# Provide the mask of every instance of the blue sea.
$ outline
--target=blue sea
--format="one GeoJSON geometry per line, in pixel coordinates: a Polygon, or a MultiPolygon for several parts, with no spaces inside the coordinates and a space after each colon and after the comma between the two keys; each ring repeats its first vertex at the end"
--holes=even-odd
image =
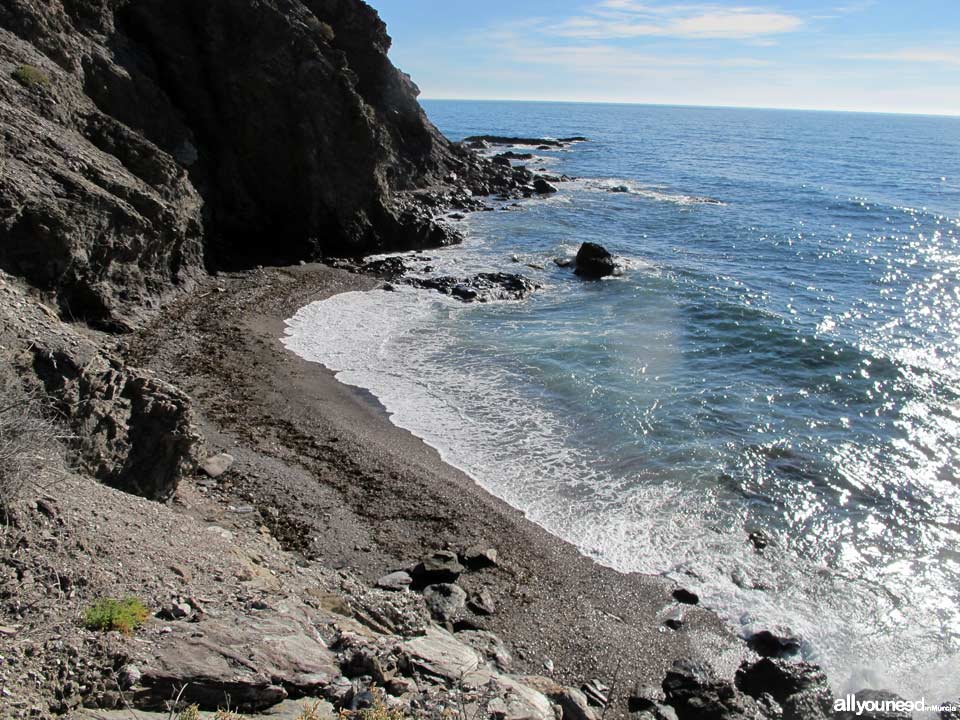
{"type": "Polygon", "coordinates": [[[464,305],[428,291],[349,293],[305,308],[289,321],[287,346],[378,396],[396,424],[423,438],[483,486],[600,562],[625,571],[665,574],[700,594],[739,634],[784,625],[803,638],[803,657],[824,666],[838,692],[880,687],[930,702],[960,697],[960,118],[624,105],[434,101],[423,103],[434,123],[452,140],[479,133],[591,138],[561,150],[538,151],[527,167],[576,176],[554,196],[467,217],[464,245],[419,256],[412,263],[426,273],[465,275],[480,270],[522,271],[544,286],[527,301],[464,305]],[[584,283],[552,260],[572,255],[583,241],[601,242],[626,267],[622,277],[584,283]],[[747,538],[756,529],[766,532],[772,544],[759,554],[747,538]]]}

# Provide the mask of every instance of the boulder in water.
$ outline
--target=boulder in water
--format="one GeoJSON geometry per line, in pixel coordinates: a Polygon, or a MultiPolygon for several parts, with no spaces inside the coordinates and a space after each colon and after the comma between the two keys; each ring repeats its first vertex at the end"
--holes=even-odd
{"type": "Polygon", "coordinates": [[[544,178],[538,176],[533,183],[534,190],[540,194],[550,194],[558,192],[558,188],[544,178]]]}
{"type": "Polygon", "coordinates": [[[576,257],[576,267],[575,271],[578,276],[595,279],[613,275],[616,270],[616,265],[611,254],[603,247],[593,242],[586,242],[581,245],[576,257]]]}

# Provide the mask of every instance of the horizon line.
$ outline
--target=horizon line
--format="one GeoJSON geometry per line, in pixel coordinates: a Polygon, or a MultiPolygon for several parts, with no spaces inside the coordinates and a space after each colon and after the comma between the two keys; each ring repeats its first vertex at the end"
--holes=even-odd
{"type": "Polygon", "coordinates": [[[916,112],[892,110],[872,110],[833,108],[819,108],[731,105],[701,105],[690,103],[664,103],[640,101],[572,100],[542,99],[498,98],[437,97],[422,96],[417,99],[422,101],[483,102],[513,102],[557,104],[606,105],[664,107],[700,109],[719,109],[831,113],[882,115],[960,119],[960,110],[953,112],[916,112]]]}

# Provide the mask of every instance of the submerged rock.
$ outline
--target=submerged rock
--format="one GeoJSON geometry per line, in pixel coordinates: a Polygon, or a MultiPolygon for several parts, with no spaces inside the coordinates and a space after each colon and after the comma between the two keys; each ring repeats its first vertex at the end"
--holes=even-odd
{"type": "Polygon", "coordinates": [[[540,286],[521,274],[503,273],[480,273],[470,278],[459,278],[448,276],[429,278],[407,278],[406,282],[415,287],[434,290],[466,302],[487,302],[493,300],[522,300],[540,286]]]}
{"type": "Polygon", "coordinates": [[[604,247],[591,242],[587,242],[582,244],[577,254],[575,262],[575,271],[578,276],[593,279],[597,279],[613,275],[617,268],[612,256],[604,247]]]}
{"type": "Polygon", "coordinates": [[[756,530],[749,533],[748,537],[751,543],[758,552],[764,550],[770,543],[770,539],[766,532],[762,530],[756,530]]]}
{"type": "Polygon", "coordinates": [[[587,137],[579,136],[558,139],[544,138],[516,137],[493,135],[481,135],[465,138],[464,142],[469,144],[476,143],[485,143],[495,145],[507,145],[518,146],[522,145],[533,146],[548,148],[560,148],[569,143],[587,141],[587,137]]]}
{"type": "Polygon", "coordinates": [[[540,194],[552,194],[558,192],[558,188],[542,177],[537,177],[534,181],[533,186],[535,191],[540,194]]]}

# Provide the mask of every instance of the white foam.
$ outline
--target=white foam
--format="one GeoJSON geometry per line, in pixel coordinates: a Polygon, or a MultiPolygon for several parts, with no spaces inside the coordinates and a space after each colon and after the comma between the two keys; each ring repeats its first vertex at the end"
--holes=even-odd
{"type": "Polygon", "coordinates": [[[710,205],[723,206],[727,204],[711,197],[694,195],[670,190],[660,186],[646,185],[618,178],[593,178],[574,181],[575,185],[580,189],[589,191],[628,195],[640,197],[658,202],[665,202],[680,205],[710,205]]]}
{"type": "MultiPolygon", "coordinates": [[[[925,605],[907,594],[891,595],[889,578],[846,577],[799,556],[792,548],[771,547],[763,554],[755,553],[742,534],[742,518],[728,518],[712,493],[682,478],[642,477],[625,479],[598,471],[596,459],[579,447],[578,430],[566,416],[553,413],[533,401],[524,369],[497,362],[498,347],[471,345],[472,337],[458,337],[459,320],[488,308],[461,304],[438,294],[402,288],[395,292],[346,293],[303,307],[288,322],[284,345],[301,357],[330,367],[342,382],[371,390],[396,423],[435,447],[446,462],[468,473],[483,487],[526,513],[529,518],[601,562],[620,570],[669,575],[700,594],[708,605],[745,633],[752,628],[786,624],[806,640],[805,658],[824,664],[838,692],[876,685],[910,697],[945,699],[960,694],[960,655],[943,657],[931,668],[929,647],[941,641],[945,629],[933,622],[937,603],[925,605]]],[[[667,349],[644,359],[646,372],[656,375],[678,361],[667,349]]],[[[458,249],[455,261],[461,275],[466,257],[482,265],[482,254],[458,249]]],[[[910,583],[910,568],[888,568],[910,583]]],[[[661,348],[677,347],[667,338],[662,338],[661,348]]],[[[682,327],[666,319],[662,327],[682,327]]]]}

